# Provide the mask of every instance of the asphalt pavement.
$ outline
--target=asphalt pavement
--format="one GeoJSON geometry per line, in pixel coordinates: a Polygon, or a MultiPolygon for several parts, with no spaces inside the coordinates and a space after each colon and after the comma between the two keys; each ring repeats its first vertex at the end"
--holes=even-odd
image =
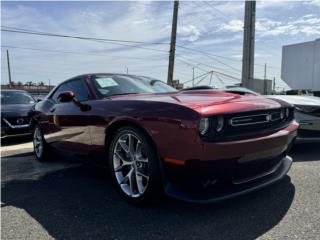
{"type": "Polygon", "coordinates": [[[110,176],[104,170],[59,157],[54,161],[41,164],[36,161],[32,154],[32,145],[27,138],[23,143],[11,142],[2,143],[1,152],[2,193],[1,200],[1,229],[2,239],[78,239],[211,239],[320,239],[320,143],[307,143],[294,146],[291,154],[294,162],[288,176],[278,183],[256,192],[233,199],[213,204],[199,205],[186,203],[165,198],[158,203],[147,207],[137,207],[129,205],[121,199],[112,186],[110,176]]]}

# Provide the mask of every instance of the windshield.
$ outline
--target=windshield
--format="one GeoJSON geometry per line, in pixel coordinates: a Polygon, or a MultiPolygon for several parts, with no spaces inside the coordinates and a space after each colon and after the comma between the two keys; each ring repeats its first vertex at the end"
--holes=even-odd
{"type": "Polygon", "coordinates": [[[106,97],[116,95],[126,94],[143,93],[159,93],[174,92],[177,90],[172,87],[159,80],[154,79],[146,77],[134,76],[112,75],[99,75],[93,80],[93,84],[97,92],[100,97],[106,97]]]}
{"type": "Polygon", "coordinates": [[[11,104],[32,104],[35,102],[34,100],[28,93],[16,91],[2,91],[1,94],[1,103],[2,105],[11,104]]]}

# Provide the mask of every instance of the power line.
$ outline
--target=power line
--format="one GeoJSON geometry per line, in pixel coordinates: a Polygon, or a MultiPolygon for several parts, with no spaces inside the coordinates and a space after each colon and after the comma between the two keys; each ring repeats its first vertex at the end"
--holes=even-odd
{"type": "Polygon", "coordinates": [[[217,71],[214,70],[208,71],[201,68],[199,66],[193,65],[192,64],[187,62],[180,59],[177,59],[180,61],[188,65],[199,69],[207,73],[209,72],[209,73],[213,72],[214,73],[219,74],[226,77],[239,81],[241,80],[241,79],[231,75],[227,74],[217,71]]]}
{"type": "MultiPolygon", "coordinates": [[[[124,40],[107,39],[99,38],[95,38],[78,36],[66,35],[50,33],[31,31],[33,30],[21,30],[3,29],[3,25],[1,31],[14,33],[25,34],[42,36],[51,37],[69,38],[72,39],[85,40],[111,44],[116,45],[124,46],[149,50],[155,51],[164,52],[168,53],[168,51],[159,49],[145,47],[134,45],[126,44],[124,43],[144,44],[166,44],[164,43],[151,43],[134,41],[124,40]]],[[[4,28],[8,28],[10,27],[6,27],[4,28]]]]}
{"type": "MultiPolygon", "coordinates": [[[[179,57],[188,61],[191,61],[196,63],[200,65],[208,67],[210,70],[211,68],[212,70],[213,66],[199,61],[192,59],[192,60],[181,56],[181,55],[176,56],[179,57]]],[[[239,72],[237,72],[229,70],[222,68],[217,67],[215,66],[214,68],[220,70],[231,73],[232,74],[239,74],[239,72]]]]}
{"type": "Polygon", "coordinates": [[[67,51],[57,50],[33,48],[25,47],[21,47],[4,45],[3,44],[2,48],[7,48],[18,49],[36,51],[47,52],[58,53],[62,53],[78,55],[88,55],[93,56],[106,57],[106,56],[114,58],[132,59],[145,60],[150,60],[150,58],[134,57],[130,57],[110,55],[102,54],[97,54],[86,52],[77,52],[67,51]]]}
{"type": "Polygon", "coordinates": [[[60,34],[44,32],[40,31],[36,31],[28,29],[11,27],[7,26],[1,26],[1,28],[8,28],[6,29],[1,29],[1,31],[13,32],[29,34],[38,35],[48,36],[59,37],[71,38],[85,40],[95,40],[113,42],[119,42],[128,43],[143,44],[162,45],[169,45],[169,43],[161,42],[148,42],[142,41],[122,40],[117,39],[101,38],[97,38],[80,36],[70,35],[60,34]]]}
{"type": "MultiPolygon", "coordinates": [[[[7,26],[1,26],[1,31],[8,32],[24,34],[37,35],[51,37],[55,37],[75,39],[93,41],[101,43],[106,43],[123,46],[148,50],[168,53],[168,51],[160,49],[150,48],[141,46],[126,44],[127,43],[139,44],[154,45],[169,45],[169,43],[163,42],[150,42],[138,41],[124,40],[104,38],[97,38],[80,36],[60,34],[44,32],[36,31],[27,29],[11,27],[7,26]]],[[[179,44],[176,44],[176,47],[186,50],[199,53],[204,55],[218,62],[223,65],[227,66],[232,69],[236,71],[241,72],[242,71],[238,69],[217,59],[220,58],[235,62],[241,62],[241,60],[237,60],[233,58],[219,55],[210,53],[204,51],[183,46],[179,44]]],[[[268,65],[268,68],[272,68],[279,69],[279,67],[273,66],[268,65]]],[[[264,64],[254,64],[260,66],[264,66],[264,64]]]]}

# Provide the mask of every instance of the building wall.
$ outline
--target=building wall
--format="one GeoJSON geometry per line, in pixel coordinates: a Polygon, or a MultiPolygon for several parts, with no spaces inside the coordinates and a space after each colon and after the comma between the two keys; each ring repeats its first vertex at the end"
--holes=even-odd
{"type": "Polygon", "coordinates": [[[265,79],[253,79],[252,83],[252,87],[250,89],[261,94],[268,95],[272,94],[272,85],[273,81],[268,79],[264,80],[265,79]]]}
{"type": "Polygon", "coordinates": [[[291,45],[283,46],[282,51],[282,55],[281,78],[293,89],[310,89],[314,91],[320,91],[320,39],[316,39],[318,40],[296,44],[291,45]]]}

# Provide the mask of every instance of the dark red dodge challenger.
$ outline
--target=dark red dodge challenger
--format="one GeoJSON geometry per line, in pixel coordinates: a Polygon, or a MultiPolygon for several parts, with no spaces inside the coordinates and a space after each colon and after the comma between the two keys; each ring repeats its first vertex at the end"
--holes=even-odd
{"type": "Polygon", "coordinates": [[[280,101],[267,99],[261,96],[246,96],[210,89],[188,89],[178,91],[158,80],[146,77],[118,74],[101,73],[77,76],[60,84],[42,101],[36,104],[33,114],[34,133],[33,138],[35,154],[39,161],[46,161],[50,156],[51,150],[57,150],[65,155],[88,160],[96,164],[109,165],[115,186],[123,197],[131,203],[142,204],[155,199],[163,191],[169,196],[191,202],[211,202],[237,196],[271,184],[285,176],[292,163],[292,159],[286,155],[295,138],[298,125],[294,119],[292,106],[280,101]]]}

